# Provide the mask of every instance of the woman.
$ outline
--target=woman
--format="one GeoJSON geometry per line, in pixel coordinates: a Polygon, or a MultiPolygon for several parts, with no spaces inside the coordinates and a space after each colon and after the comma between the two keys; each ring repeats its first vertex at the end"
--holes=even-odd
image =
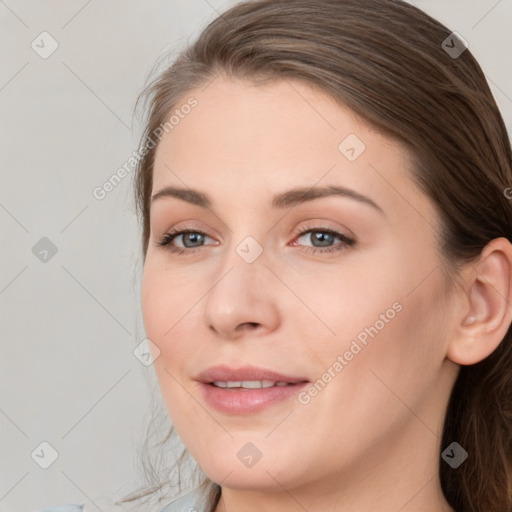
{"type": "Polygon", "coordinates": [[[205,482],[161,511],[345,511],[511,512],[512,508],[512,208],[512,154],[505,126],[482,72],[463,39],[421,11],[399,0],[261,0],[241,3],[217,18],[144,92],[150,101],[136,182],[136,197],[142,220],[144,268],[141,293],[144,322],[163,399],[177,434],[203,473],[205,482]]]}

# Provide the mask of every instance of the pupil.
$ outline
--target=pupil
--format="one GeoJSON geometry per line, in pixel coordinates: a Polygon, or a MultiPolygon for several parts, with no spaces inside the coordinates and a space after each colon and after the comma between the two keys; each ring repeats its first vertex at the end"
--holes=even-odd
{"type": "Polygon", "coordinates": [[[324,245],[329,245],[329,242],[332,242],[331,237],[332,239],[333,235],[329,233],[317,232],[315,234],[315,239],[321,243],[327,241],[327,244],[324,245]]]}
{"type": "Polygon", "coordinates": [[[192,239],[192,243],[194,243],[194,238],[196,239],[195,241],[201,241],[201,239],[202,235],[198,233],[187,233],[184,238],[184,245],[187,247],[191,247],[187,245],[187,239],[192,239]]]}

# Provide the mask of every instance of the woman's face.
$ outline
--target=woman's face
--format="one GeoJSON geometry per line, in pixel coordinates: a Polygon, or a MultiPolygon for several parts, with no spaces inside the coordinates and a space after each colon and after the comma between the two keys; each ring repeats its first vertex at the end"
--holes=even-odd
{"type": "Polygon", "coordinates": [[[151,202],[151,232],[142,282],[142,309],[147,336],[161,351],[154,364],[168,412],[186,447],[211,479],[230,488],[267,490],[292,489],[318,481],[339,486],[339,476],[348,485],[392,464],[395,472],[411,466],[411,476],[437,470],[440,428],[457,366],[446,359],[450,319],[450,299],[436,246],[438,219],[429,199],[413,185],[407,152],[402,145],[376,132],[321,92],[297,81],[281,81],[260,86],[219,77],[204,89],[193,90],[176,108],[195,97],[194,107],[181,109],[179,119],[161,140],[156,153],[152,196],[170,187],[182,190],[179,197],[169,189],[151,202]],[[192,232],[168,238],[168,245],[158,245],[172,229],[192,232]],[[244,386],[272,386],[259,389],[240,389],[244,386]]]}

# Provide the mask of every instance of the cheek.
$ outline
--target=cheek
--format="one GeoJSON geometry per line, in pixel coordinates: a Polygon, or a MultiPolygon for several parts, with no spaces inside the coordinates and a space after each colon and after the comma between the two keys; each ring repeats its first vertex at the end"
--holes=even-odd
{"type": "MultiPolygon", "coordinates": [[[[381,337],[393,323],[397,323],[403,309],[403,294],[400,281],[394,278],[388,266],[387,283],[382,278],[382,269],[373,263],[372,267],[360,269],[352,268],[342,268],[333,271],[321,279],[317,277],[302,283],[302,291],[299,282],[293,284],[310,308],[323,323],[313,318],[306,322],[307,315],[302,322],[313,336],[313,329],[316,325],[316,353],[341,354],[350,348],[351,340],[358,339],[362,347],[373,338],[381,337]]],[[[291,311],[292,316],[297,315],[291,311]]]]}
{"type": "Polygon", "coordinates": [[[184,360],[186,354],[181,354],[184,344],[179,342],[185,338],[181,330],[186,323],[181,320],[189,308],[183,308],[186,301],[181,293],[177,293],[176,289],[164,273],[153,271],[150,267],[145,266],[141,286],[141,308],[146,336],[158,347],[159,355],[154,361],[153,365],[159,379],[167,380],[169,376],[165,377],[165,369],[173,374],[177,365],[184,360]]]}
{"type": "Polygon", "coordinates": [[[141,287],[141,306],[145,330],[148,338],[155,343],[163,330],[163,319],[167,317],[161,315],[163,314],[165,305],[165,295],[163,287],[159,284],[159,280],[156,274],[149,269],[146,264],[143,273],[141,287]]]}
{"type": "Polygon", "coordinates": [[[177,293],[169,279],[165,277],[164,273],[154,271],[150,266],[146,266],[143,273],[141,287],[141,306],[146,336],[155,344],[159,351],[158,357],[153,361],[153,367],[160,385],[162,396],[171,418],[179,420],[183,414],[184,407],[179,404],[187,400],[188,396],[183,396],[181,369],[187,358],[190,345],[183,341],[189,338],[184,334],[182,329],[186,322],[179,322],[189,308],[184,307],[184,301],[181,295],[177,293]]]}
{"type": "Polygon", "coordinates": [[[318,377],[325,382],[334,382],[326,385],[331,389],[325,403],[334,408],[338,399],[346,400],[349,407],[354,407],[355,396],[360,403],[385,403],[386,394],[390,401],[396,400],[388,387],[404,399],[414,403],[432,382],[444,359],[443,347],[445,343],[445,316],[449,306],[448,298],[444,293],[442,272],[424,256],[423,264],[412,265],[415,260],[405,258],[397,252],[394,257],[381,260],[394,262],[368,269],[365,273],[346,273],[341,280],[328,284],[325,303],[320,316],[337,334],[318,337],[314,352],[318,377]]]}
{"type": "Polygon", "coordinates": [[[204,292],[199,293],[198,287],[186,283],[183,276],[179,277],[177,272],[165,268],[161,269],[156,265],[144,267],[141,286],[141,306],[146,336],[158,347],[159,355],[154,361],[153,365],[157,376],[161,383],[164,394],[170,395],[180,391],[176,387],[183,383],[183,379],[190,373],[189,365],[202,353],[200,345],[202,337],[199,333],[201,318],[201,306],[198,302],[204,292]]]}
{"type": "MultiPolygon", "coordinates": [[[[373,309],[373,316],[368,316],[360,331],[350,338],[358,341],[362,338],[366,343],[358,343],[362,349],[358,355],[354,357],[353,371],[350,385],[354,385],[354,390],[367,404],[373,400],[390,407],[397,400],[397,396],[414,409],[415,405],[422,401],[426,392],[434,383],[445,356],[443,349],[446,335],[445,316],[449,306],[443,291],[440,271],[437,270],[415,290],[413,285],[387,295],[387,302],[380,302],[380,308],[373,309]],[[366,385],[362,386],[363,376],[366,385]]],[[[371,310],[368,304],[366,311],[371,310]]]]}
{"type": "Polygon", "coordinates": [[[173,277],[173,273],[151,262],[145,264],[142,278],[141,289],[141,303],[142,313],[147,334],[149,338],[154,337],[156,342],[160,340],[168,339],[179,324],[178,323],[179,319],[183,317],[189,307],[185,307],[189,301],[187,297],[187,288],[180,285],[173,277]]]}

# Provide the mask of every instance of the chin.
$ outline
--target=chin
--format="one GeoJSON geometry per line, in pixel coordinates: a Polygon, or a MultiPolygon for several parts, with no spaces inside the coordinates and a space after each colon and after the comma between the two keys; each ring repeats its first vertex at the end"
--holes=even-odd
{"type": "Polygon", "coordinates": [[[238,442],[236,450],[224,450],[217,452],[210,452],[207,457],[202,456],[195,459],[205,474],[215,482],[235,489],[278,490],[279,486],[274,478],[280,479],[280,474],[289,477],[290,469],[282,467],[283,462],[287,458],[273,451],[271,456],[267,458],[263,455],[257,461],[248,459],[244,462],[246,454],[251,453],[251,449],[240,450],[238,442]]]}
{"type": "Polygon", "coordinates": [[[269,473],[266,472],[266,468],[262,467],[258,470],[255,468],[242,468],[231,465],[223,467],[202,468],[205,474],[213,481],[224,487],[240,490],[249,490],[261,492],[277,492],[282,491],[282,486],[288,487],[288,484],[284,482],[282,478],[275,478],[274,474],[269,468],[269,473]]]}

